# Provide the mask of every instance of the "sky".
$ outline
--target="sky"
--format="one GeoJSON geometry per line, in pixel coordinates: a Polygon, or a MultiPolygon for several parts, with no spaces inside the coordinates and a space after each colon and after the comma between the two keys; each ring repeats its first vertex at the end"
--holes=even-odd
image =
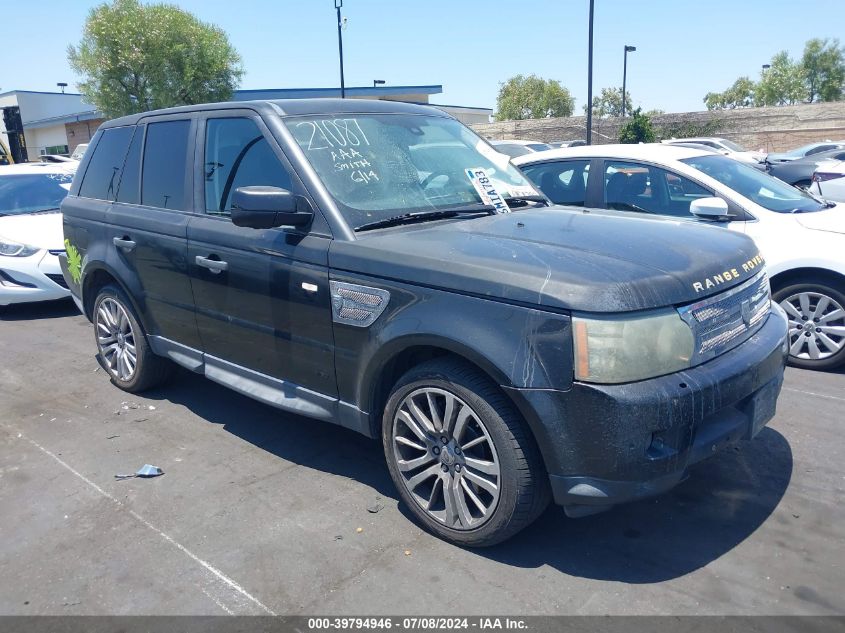
{"type": "MultiPolygon", "coordinates": [[[[384,79],[388,85],[443,84],[443,93],[430,97],[433,103],[493,108],[500,83],[519,73],[559,80],[576,98],[576,114],[582,114],[587,92],[587,44],[588,0],[343,0],[345,77],[347,86],[372,85],[373,79],[384,79]]],[[[638,51],[629,54],[627,85],[635,106],[674,112],[705,109],[701,100],[707,92],[726,90],[742,74],[757,79],[762,65],[781,49],[799,58],[806,40],[815,37],[837,37],[845,41],[845,3],[841,0],[639,0],[595,0],[594,35],[594,96],[604,87],[621,87],[624,44],[636,46],[638,51]]],[[[245,71],[241,88],[293,88],[339,86],[336,21],[333,0],[171,0],[175,4],[223,28],[242,57],[245,71]]],[[[0,90],[56,90],[56,82],[69,82],[71,91],[78,80],[67,63],[67,46],[80,40],[87,11],[101,3],[90,0],[43,0],[31,2],[4,1],[4,52],[0,60],[0,90]]]]}

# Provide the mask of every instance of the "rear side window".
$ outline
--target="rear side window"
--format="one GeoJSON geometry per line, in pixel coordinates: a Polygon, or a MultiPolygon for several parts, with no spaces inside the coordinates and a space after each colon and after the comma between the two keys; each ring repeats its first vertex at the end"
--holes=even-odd
{"type": "Polygon", "coordinates": [[[138,127],[132,139],[123,167],[117,198],[117,202],[122,202],[132,204],[139,204],[140,167],[141,163],[141,150],[143,141],[144,127],[138,127]]]}
{"type": "Polygon", "coordinates": [[[214,118],[207,121],[204,165],[205,197],[206,212],[212,214],[230,214],[232,194],[239,187],[263,185],[291,189],[291,178],[274,153],[262,132],[253,120],[246,118],[214,118]]]}
{"type": "Polygon", "coordinates": [[[80,197],[114,201],[120,180],[120,174],[131,138],[135,127],[129,126],[108,129],[104,131],[94,150],[79,190],[80,197]]]}
{"type": "Polygon", "coordinates": [[[576,206],[585,206],[587,183],[590,164],[589,160],[571,160],[566,161],[543,163],[521,167],[526,175],[539,187],[541,191],[555,203],[576,206]]]}
{"type": "Polygon", "coordinates": [[[144,150],[141,201],[143,205],[172,209],[184,210],[188,208],[186,181],[186,174],[190,172],[187,161],[190,120],[180,120],[148,124],[144,150]]]}

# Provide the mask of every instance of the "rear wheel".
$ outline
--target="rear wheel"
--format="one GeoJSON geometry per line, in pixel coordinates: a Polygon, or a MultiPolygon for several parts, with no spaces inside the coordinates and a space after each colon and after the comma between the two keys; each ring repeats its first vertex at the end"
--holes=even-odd
{"type": "Polygon", "coordinates": [[[136,393],[146,390],[164,382],[172,373],[172,365],[169,360],[157,356],[152,352],[142,328],[134,313],[130,303],[120,289],[112,285],[107,285],[100,290],[94,305],[93,317],[95,332],[95,338],[100,358],[114,385],[126,391],[136,393]]]}
{"type": "Polygon", "coordinates": [[[826,282],[805,282],[801,281],[779,289],[773,295],[773,299],[778,302],[786,312],[789,320],[789,363],[794,366],[810,369],[825,370],[836,368],[845,363],[845,294],[838,288],[826,282]]]}
{"type": "Polygon", "coordinates": [[[488,546],[505,540],[532,522],[549,503],[548,482],[538,450],[522,419],[499,389],[477,370],[461,361],[440,359],[428,362],[406,373],[393,390],[385,409],[383,425],[383,445],[391,476],[403,500],[426,529],[447,540],[463,546],[488,546]]]}

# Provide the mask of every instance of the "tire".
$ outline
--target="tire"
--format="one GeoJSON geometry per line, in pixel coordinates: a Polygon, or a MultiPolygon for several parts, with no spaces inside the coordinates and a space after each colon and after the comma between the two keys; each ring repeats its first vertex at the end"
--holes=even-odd
{"type": "Polygon", "coordinates": [[[534,521],[547,506],[550,498],[549,484],[538,448],[524,421],[498,387],[471,365],[455,359],[435,359],[409,370],[395,385],[385,407],[382,428],[383,446],[390,474],[403,501],[426,530],[456,545],[474,547],[489,546],[504,541],[534,521]],[[450,422],[446,425],[447,411],[451,411],[450,422]]]}
{"type": "Polygon", "coordinates": [[[139,393],[161,384],[169,378],[173,369],[172,363],[167,359],[157,356],[152,352],[142,327],[136,316],[131,304],[122,290],[114,285],[107,285],[100,290],[95,301],[92,318],[96,343],[101,364],[108,374],[112,383],[122,390],[132,393],[139,393]],[[132,351],[134,347],[134,364],[132,360],[132,351]]]}
{"type": "Polygon", "coordinates": [[[841,288],[825,280],[821,281],[800,280],[778,289],[773,294],[773,299],[784,308],[789,319],[789,364],[796,367],[817,370],[830,370],[845,365],[845,295],[841,288]]]}

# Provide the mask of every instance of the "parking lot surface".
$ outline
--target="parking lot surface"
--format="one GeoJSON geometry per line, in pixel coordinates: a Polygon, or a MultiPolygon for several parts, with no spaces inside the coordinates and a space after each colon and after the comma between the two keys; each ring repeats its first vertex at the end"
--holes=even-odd
{"type": "Polygon", "coordinates": [[[532,526],[501,546],[466,551],[438,540],[417,527],[397,501],[378,443],[341,428],[276,411],[183,370],[167,386],[138,397],[113,388],[95,360],[92,327],[69,302],[8,308],[0,322],[0,614],[686,614],[845,614],[845,531],[843,443],[845,424],[845,374],[788,370],[776,417],[757,438],[696,465],[688,480],[667,495],[578,520],[567,519],[560,508],[552,507],[532,526]],[[152,479],[115,480],[114,474],[132,472],[147,462],[162,468],[166,475],[152,479]]]}

